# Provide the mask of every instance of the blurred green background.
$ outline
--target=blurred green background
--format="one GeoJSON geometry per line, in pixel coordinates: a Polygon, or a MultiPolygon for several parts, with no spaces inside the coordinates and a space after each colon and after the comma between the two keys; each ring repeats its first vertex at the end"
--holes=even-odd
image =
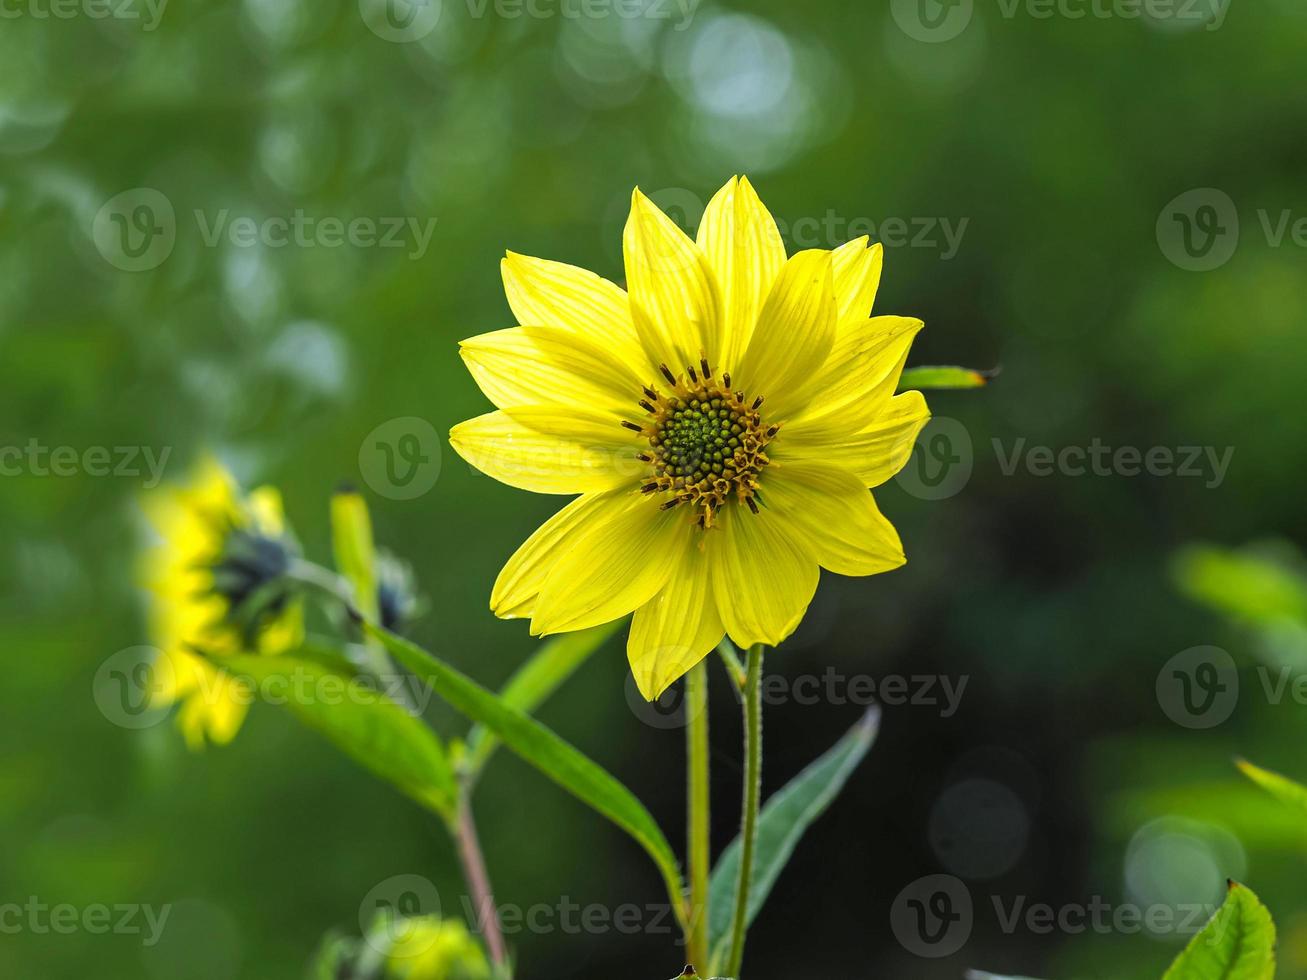
{"type": "MultiPolygon", "coordinates": [[[[170,723],[135,732],[111,724],[92,697],[98,669],[117,651],[147,642],[133,574],[145,473],[94,476],[82,453],[94,447],[146,447],[175,479],[209,446],[249,481],[277,483],[306,552],[327,560],[327,495],[343,479],[367,492],[381,540],[411,560],[431,606],[412,634],[485,683],[498,685],[534,647],[524,624],[495,621],[486,604],[502,561],[562,501],[518,492],[471,471],[443,444],[418,497],[388,492],[370,433],[395,419],[423,419],[439,432],[488,408],[455,354],[459,338],[512,324],[496,265],[505,248],[576,263],[621,281],[620,230],[636,183],[687,225],[729,174],[749,173],[794,247],[831,247],[867,231],[888,242],[878,309],[927,321],[911,361],[1003,368],[987,391],[931,394],[937,424],[903,478],[877,494],[907,544],[909,565],[891,575],[854,581],[826,575],[805,626],[769,662],[776,673],[967,678],[959,709],[891,704],[872,756],[804,843],[751,936],[753,976],[959,978],[968,967],[1040,977],[1158,977],[1179,946],[1177,936],[1005,928],[995,906],[1218,903],[1228,875],[1253,885],[1280,922],[1282,977],[1307,977],[1307,837],[1298,821],[1243,783],[1230,761],[1237,754],[1304,778],[1307,705],[1266,695],[1258,665],[1302,667],[1300,619],[1232,616],[1187,596],[1172,569],[1187,543],[1270,541],[1275,562],[1294,564],[1303,526],[1307,255],[1292,223],[1307,216],[1307,107],[1301,79],[1307,12],[1299,0],[1201,0],[1140,17],[1128,3],[724,3],[636,5],[580,2],[259,0],[157,5],[5,0],[0,38],[0,445],[11,448],[0,484],[3,638],[0,903],[172,905],[162,936],[0,932],[0,976],[276,980],[300,976],[325,930],[359,931],[359,903],[393,874],[425,875],[457,916],[461,891],[452,849],[435,822],[274,708],[257,708],[232,746],[191,755],[170,723]],[[919,959],[895,938],[894,900],[914,879],[939,872],[963,879],[976,905],[970,940],[948,957],[919,959]],[[1086,447],[1234,447],[1224,474],[1085,474],[1006,461],[1030,446],[1086,447]],[[1198,729],[1169,718],[1156,685],[1171,657],[1202,644],[1228,650],[1242,684],[1228,721],[1198,729]],[[406,221],[389,242],[338,244],[340,223],[406,221]],[[246,227],[301,215],[305,241],[249,240],[246,227]],[[73,447],[72,475],[50,475],[26,450],[73,447]]],[[[478,792],[477,808],[499,899],[519,907],[660,902],[660,882],[632,842],[503,752],[478,792]]],[[[543,711],[541,717],[632,785],[679,843],[683,808],[681,732],[633,709],[621,642],[611,641],[543,711]]],[[[672,934],[538,930],[509,934],[526,977],[673,976],[684,960],[672,934]]],[[[774,791],[858,718],[855,703],[769,706],[765,791],[774,791]]],[[[735,702],[714,671],[715,845],[733,837],[740,751],[735,702]]]]}

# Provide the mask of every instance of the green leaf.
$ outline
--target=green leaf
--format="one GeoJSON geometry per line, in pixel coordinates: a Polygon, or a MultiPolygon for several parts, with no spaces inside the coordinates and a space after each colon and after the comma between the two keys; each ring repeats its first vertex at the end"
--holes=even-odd
{"type": "MultiPolygon", "coordinates": [[[[529,715],[546,700],[616,631],[623,621],[619,620],[597,627],[559,635],[542,644],[534,655],[516,671],[499,693],[501,702],[529,715]]],[[[472,773],[479,773],[500,743],[485,725],[477,724],[467,738],[467,770],[472,773]]]]}
{"type": "MultiPolygon", "coordinates": [[[[869,750],[878,732],[880,714],[878,709],[871,709],[831,748],[767,801],[759,816],[755,852],[755,863],[748,904],[747,922],[752,923],[805,831],[830,805],[869,750]]],[[[710,881],[709,924],[713,971],[720,970],[727,953],[740,867],[740,842],[738,838],[728,846],[715,867],[710,881]]]]}
{"type": "Polygon", "coordinates": [[[1236,760],[1236,764],[1241,771],[1257,785],[1266,790],[1274,797],[1301,812],[1307,813],[1307,787],[1282,775],[1259,767],[1245,760],[1236,760]]]}
{"type": "Polygon", "coordinates": [[[1275,969],[1275,928],[1269,912],[1250,889],[1231,881],[1225,902],[1209,922],[1193,938],[1165,974],[1163,980],[1273,980],[1275,969]]]}
{"type": "Polygon", "coordinates": [[[356,606],[365,617],[372,619],[377,617],[378,596],[375,568],[375,549],[372,526],[366,502],[358,492],[352,489],[341,489],[332,495],[330,507],[332,542],[336,568],[352,587],[356,606]]]}
{"type": "Polygon", "coordinates": [[[1275,626],[1287,620],[1302,624],[1307,623],[1307,579],[1276,549],[1251,547],[1235,550],[1196,544],[1183,550],[1175,556],[1172,572],[1178,587],[1186,596],[1236,620],[1262,626],[1275,626]]]}
{"type": "Polygon", "coordinates": [[[956,389],[968,389],[986,386],[993,374],[956,366],[922,366],[903,370],[897,390],[956,389]]]}
{"type": "Polygon", "coordinates": [[[305,725],[318,732],[360,764],[430,810],[449,820],[456,814],[458,790],[453,770],[439,738],[422,722],[391,700],[367,676],[330,669],[322,658],[291,654],[272,656],[242,655],[210,658],[210,662],[228,674],[246,681],[263,701],[284,705],[305,725]]]}
{"type": "Polygon", "coordinates": [[[540,723],[416,645],[370,623],[363,624],[366,631],[380,640],[392,657],[420,677],[428,679],[436,693],[458,711],[487,728],[509,748],[570,793],[627,832],[643,847],[659,868],[679,916],[683,915],[682,902],[683,884],[674,852],[648,810],[628,789],[597,764],[540,723]]]}

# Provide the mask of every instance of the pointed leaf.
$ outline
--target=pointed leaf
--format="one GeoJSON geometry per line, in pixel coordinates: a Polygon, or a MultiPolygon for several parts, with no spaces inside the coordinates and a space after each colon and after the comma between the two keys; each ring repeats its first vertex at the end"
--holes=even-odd
{"type": "Polygon", "coordinates": [[[1272,980],[1275,972],[1275,927],[1268,911],[1251,890],[1232,881],[1229,885],[1226,900],[1213,918],[1195,935],[1164,976],[1162,980],[1272,980]]]}
{"type": "Polygon", "coordinates": [[[1307,787],[1282,775],[1259,767],[1245,760],[1236,760],[1237,767],[1256,784],[1269,792],[1272,796],[1302,812],[1307,814],[1307,787]]]}
{"type": "Polygon", "coordinates": [[[608,772],[550,730],[418,646],[368,622],[364,630],[379,639],[393,658],[415,673],[432,679],[435,692],[455,709],[484,726],[523,759],[633,837],[652,858],[662,874],[676,910],[681,915],[682,882],[676,858],[668,841],[644,805],[608,772]]]}
{"type": "Polygon", "coordinates": [[[283,705],[307,726],[318,732],[359,763],[425,807],[449,820],[455,815],[458,790],[452,767],[438,737],[420,720],[395,703],[366,676],[348,672],[342,658],[340,670],[332,669],[326,657],[289,654],[274,656],[241,655],[209,658],[211,662],[229,675],[244,680],[263,701],[283,705]]]}
{"type": "MultiPolygon", "coordinates": [[[[624,621],[618,621],[584,630],[557,635],[541,645],[535,654],[516,671],[499,693],[502,702],[529,715],[556,691],[617,629],[624,621]]],[[[467,738],[468,772],[475,773],[482,769],[499,744],[498,738],[483,725],[477,724],[467,738]]]]}
{"type": "Polygon", "coordinates": [[[984,372],[967,368],[952,366],[921,366],[905,369],[901,374],[898,390],[959,389],[968,389],[986,386],[993,376],[993,372],[984,372]]]}
{"type": "MultiPolygon", "coordinates": [[[[747,914],[748,924],[755,918],[806,829],[827,809],[871,747],[878,730],[880,714],[878,709],[872,709],[831,748],[767,801],[759,815],[755,852],[755,863],[747,914]]],[[[710,881],[709,925],[714,973],[722,964],[729,944],[731,923],[740,869],[740,843],[738,836],[720,857],[710,881]]]]}

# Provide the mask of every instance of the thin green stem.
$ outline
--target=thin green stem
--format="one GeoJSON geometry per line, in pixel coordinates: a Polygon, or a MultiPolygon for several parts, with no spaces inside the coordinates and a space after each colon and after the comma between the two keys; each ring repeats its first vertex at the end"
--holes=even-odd
{"type": "Polygon", "coordinates": [[[702,660],[688,672],[686,684],[688,801],[688,843],[690,884],[688,954],[689,962],[702,970],[708,969],[708,927],[710,852],[709,723],[708,718],[708,672],[706,663],[702,660]]]}
{"type": "Polygon", "coordinates": [[[741,661],[734,645],[729,638],[724,637],[716,649],[733,682],[738,690],[743,691],[746,681],[746,673],[745,666],[741,661]]]}
{"type": "Polygon", "coordinates": [[[761,681],[763,644],[756,644],[749,648],[747,658],[744,709],[745,772],[743,790],[740,869],[732,929],[732,941],[726,976],[738,980],[742,963],[748,920],[748,910],[753,868],[761,783],[762,729],[761,681]]]}

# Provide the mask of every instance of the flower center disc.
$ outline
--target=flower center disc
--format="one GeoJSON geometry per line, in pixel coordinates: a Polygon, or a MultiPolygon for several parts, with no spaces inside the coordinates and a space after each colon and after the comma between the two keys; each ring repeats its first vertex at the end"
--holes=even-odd
{"type": "Polygon", "coordinates": [[[645,494],[670,493],[674,495],[662,503],[663,510],[687,503],[696,512],[698,525],[705,528],[712,526],[717,509],[733,497],[757,513],[758,476],[769,461],[763,450],[779,428],[765,426],[758,411],[763,401],[761,396],[748,403],[743,391],[731,391],[730,374],[723,374],[720,382],[713,379],[707,361],[701,361],[702,378],[692,366],[678,378],[663,364],[662,371],[672,387],[666,393],[649,386],[640,405],[652,418],[642,427],[635,426],[649,441],[651,449],[639,457],[653,466],[653,477],[640,488],[645,494]]]}

